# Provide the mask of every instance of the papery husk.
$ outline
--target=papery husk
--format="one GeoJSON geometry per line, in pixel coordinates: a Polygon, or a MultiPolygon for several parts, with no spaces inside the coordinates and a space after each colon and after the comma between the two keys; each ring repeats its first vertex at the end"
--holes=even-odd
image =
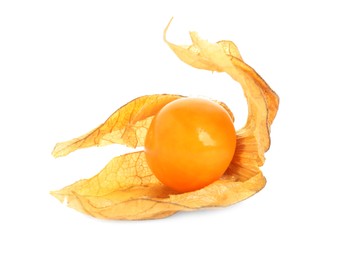
{"type": "Polygon", "coordinates": [[[78,149],[91,147],[94,146],[102,146],[115,143],[116,144],[124,144],[129,147],[143,146],[145,136],[153,116],[164,106],[170,102],[182,97],[184,96],[166,94],[164,95],[156,94],[154,95],[147,95],[135,99],[126,104],[112,114],[105,122],[88,133],[79,137],[66,142],[57,143],[52,153],[53,157],[58,157],[65,156],[78,149]]]}
{"type": "Polygon", "coordinates": [[[50,193],[62,202],[67,199],[69,207],[76,209],[79,211],[97,218],[110,219],[127,219],[131,220],[160,218],[168,216],[180,211],[190,211],[206,207],[229,205],[247,198],[262,188],[265,184],[265,179],[261,173],[256,174],[246,182],[236,181],[236,176],[226,174],[223,178],[204,188],[196,191],[185,193],[178,193],[160,183],[150,170],[146,162],[144,151],[140,151],[113,158],[103,170],[97,175],[90,179],[79,181],[59,191],[50,193]]]}
{"type": "MultiPolygon", "coordinates": [[[[248,103],[248,118],[245,126],[237,132],[237,145],[234,158],[223,177],[219,180],[199,190],[185,193],[178,193],[166,187],[158,181],[148,167],[143,151],[123,155],[112,159],[99,174],[87,180],[82,180],[75,183],[51,194],[61,201],[67,200],[69,206],[79,211],[97,218],[134,220],[163,218],[179,211],[190,211],[208,207],[227,206],[243,200],[253,195],[265,186],[266,180],[259,168],[265,162],[264,153],[270,148],[270,127],[277,113],[279,100],[277,96],[260,76],[248,65],[243,60],[235,44],[230,41],[223,41],[213,44],[203,40],[194,32],[190,33],[193,44],[189,46],[180,46],[166,41],[166,35],[169,24],[164,33],[165,41],[178,57],[187,64],[195,68],[227,73],[235,80],[241,84],[248,103]]],[[[164,105],[183,96],[171,95],[153,95],[139,98],[116,111],[105,123],[86,135],[68,142],[57,144],[53,153],[56,157],[65,155],[77,149],[91,146],[112,143],[124,144],[134,147],[143,145],[145,135],[152,118],[164,105]]]]}

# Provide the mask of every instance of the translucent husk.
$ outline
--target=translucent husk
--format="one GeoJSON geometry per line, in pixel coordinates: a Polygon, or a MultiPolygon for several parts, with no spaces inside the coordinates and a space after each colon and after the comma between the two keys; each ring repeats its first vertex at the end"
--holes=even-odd
{"type": "MultiPolygon", "coordinates": [[[[199,190],[180,194],[166,187],[158,181],[148,167],[143,151],[123,155],[112,159],[99,174],[89,179],[79,181],[58,191],[50,193],[62,202],[66,199],[69,207],[98,218],[111,219],[153,219],[166,217],[180,211],[190,211],[208,207],[227,206],[243,200],[253,195],[265,186],[266,180],[259,168],[265,162],[264,153],[270,148],[270,127],[278,111],[279,98],[259,75],[248,65],[243,60],[235,44],[230,41],[223,41],[213,44],[203,40],[194,32],[190,33],[193,45],[189,46],[180,46],[166,41],[167,25],[164,34],[165,41],[181,61],[195,68],[227,73],[242,86],[248,105],[248,118],[244,127],[237,131],[237,145],[235,155],[228,169],[221,179],[199,190]]],[[[163,106],[176,99],[184,97],[179,95],[164,95],[157,95],[143,96],[134,100],[123,106],[115,112],[101,125],[87,134],[67,142],[57,144],[53,152],[54,157],[63,156],[81,148],[111,144],[124,144],[131,147],[143,146],[146,133],[153,117],[163,106]]],[[[230,114],[233,119],[232,113],[224,103],[219,102],[230,114]]]]}

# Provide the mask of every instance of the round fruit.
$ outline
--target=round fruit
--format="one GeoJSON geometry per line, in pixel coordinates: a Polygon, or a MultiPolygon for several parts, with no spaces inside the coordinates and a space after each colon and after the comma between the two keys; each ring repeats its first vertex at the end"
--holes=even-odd
{"type": "Polygon", "coordinates": [[[197,98],[183,98],[171,102],[162,108],[154,118],[148,130],[145,142],[145,153],[148,165],[157,178],[165,185],[177,191],[184,192],[196,190],[204,187],[220,178],[228,167],[233,157],[236,145],[236,135],[233,123],[227,111],[218,104],[208,100],[197,98]]]}

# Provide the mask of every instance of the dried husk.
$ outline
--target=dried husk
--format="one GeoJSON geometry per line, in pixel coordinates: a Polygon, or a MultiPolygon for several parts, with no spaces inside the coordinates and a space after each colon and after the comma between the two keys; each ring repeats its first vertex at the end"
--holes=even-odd
{"type": "Polygon", "coordinates": [[[134,99],[116,111],[102,124],[88,133],[79,137],[66,142],[56,144],[52,154],[55,157],[65,156],[78,149],[91,147],[92,146],[101,146],[115,143],[118,144],[124,144],[130,147],[144,146],[144,139],[152,118],[162,107],[170,102],[182,97],[179,95],[161,95],[157,94],[155,95],[148,95],[134,99]]]}
{"type": "MultiPolygon", "coordinates": [[[[111,219],[153,219],[166,217],[180,211],[189,211],[208,207],[227,206],[243,200],[253,195],[265,186],[266,180],[259,168],[264,164],[264,153],[270,148],[270,127],[278,111],[279,98],[256,72],[243,61],[237,47],[230,41],[222,41],[212,44],[199,38],[198,33],[190,32],[193,44],[189,46],[181,46],[165,41],[177,56],[187,64],[195,68],[227,73],[235,80],[241,84],[248,103],[248,118],[245,126],[237,132],[237,145],[235,155],[228,169],[221,179],[199,190],[185,193],[178,193],[166,187],[158,181],[148,167],[143,151],[123,155],[112,159],[99,174],[89,179],[79,181],[58,191],[50,193],[61,201],[67,200],[68,206],[84,213],[98,218],[111,219]]],[[[163,106],[172,101],[183,97],[178,95],[152,95],[138,98],[122,107],[110,116],[107,121],[89,133],[85,135],[67,142],[57,144],[53,152],[54,157],[64,156],[76,149],[113,143],[124,144],[131,147],[142,146],[149,125],[153,117],[163,106]]],[[[229,113],[233,117],[226,105],[220,103],[229,113]]],[[[169,24],[164,33],[165,38],[169,24]]]]}

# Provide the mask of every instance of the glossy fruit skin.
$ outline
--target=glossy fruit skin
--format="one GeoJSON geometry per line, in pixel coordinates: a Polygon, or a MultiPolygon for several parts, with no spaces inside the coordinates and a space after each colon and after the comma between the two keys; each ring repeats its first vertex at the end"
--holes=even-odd
{"type": "Polygon", "coordinates": [[[220,178],[228,167],[233,157],[236,145],[236,132],[232,121],[227,111],[218,104],[208,100],[197,98],[183,98],[171,102],[162,108],[154,118],[148,130],[145,142],[145,153],[148,165],[156,177],[165,185],[177,191],[182,192],[193,191],[204,187],[220,178]]]}

